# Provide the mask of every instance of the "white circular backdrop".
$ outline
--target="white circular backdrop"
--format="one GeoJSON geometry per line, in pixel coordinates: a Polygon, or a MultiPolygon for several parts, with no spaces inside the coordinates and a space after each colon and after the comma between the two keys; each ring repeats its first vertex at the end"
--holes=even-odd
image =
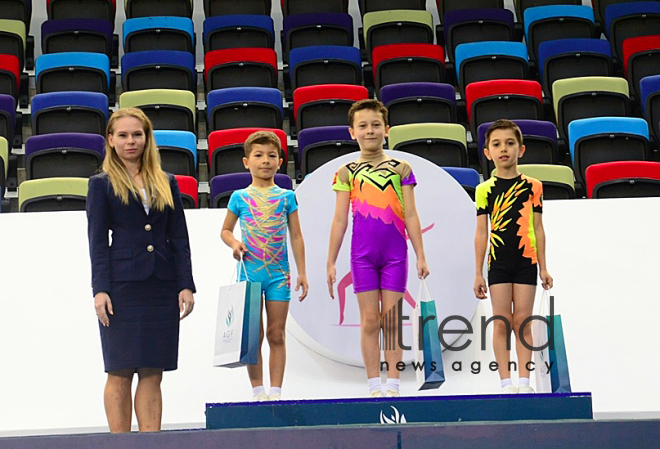
{"type": "MultiPolygon", "coordinates": [[[[337,275],[334,301],[329,295],[326,279],[326,265],[330,230],[335,208],[336,194],[331,187],[334,174],[340,166],[356,160],[360,153],[356,152],[330,161],[310,174],[296,189],[300,220],[306,247],[306,264],[310,288],[308,297],[302,302],[297,301],[298,293],[292,291],[288,329],[301,343],[318,353],[333,360],[355,366],[363,366],[360,345],[359,311],[352,284],[344,287],[345,301],[344,320],[340,325],[340,306],[338,286],[350,271],[350,242],[353,224],[351,219],[336,263],[337,275]]],[[[435,300],[439,323],[448,316],[459,315],[470,320],[476,309],[477,301],[472,290],[474,279],[474,234],[476,226],[475,206],[463,188],[448,174],[430,161],[409,153],[387,150],[387,155],[410,162],[418,184],[414,189],[416,203],[423,233],[424,245],[430,272],[427,282],[431,297],[435,300]]],[[[408,246],[409,270],[407,291],[416,302],[420,284],[416,272],[416,257],[410,242],[408,246]]],[[[403,343],[412,346],[411,305],[404,301],[403,314],[409,317],[404,323],[403,343]]],[[[297,269],[291,256],[291,279],[293,288],[297,277],[297,269]]],[[[445,329],[465,329],[460,322],[453,320],[445,329]]],[[[404,361],[413,360],[413,351],[404,351],[404,361]]],[[[458,334],[451,334],[445,337],[449,344],[456,340],[458,334]]]]}

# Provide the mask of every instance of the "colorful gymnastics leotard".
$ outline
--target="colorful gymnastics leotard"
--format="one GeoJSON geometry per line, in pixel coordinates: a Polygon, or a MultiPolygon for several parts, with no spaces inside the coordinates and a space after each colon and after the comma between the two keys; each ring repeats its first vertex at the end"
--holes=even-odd
{"type": "Polygon", "coordinates": [[[490,242],[488,256],[489,284],[504,283],[536,284],[537,258],[536,237],[534,227],[534,213],[542,213],[542,183],[536,179],[522,175],[509,179],[505,179],[494,176],[477,186],[475,196],[477,215],[490,214],[490,242]]]}
{"type": "Polygon", "coordinates": [[[340,167],[333,180],[333,190],[349,192],[352,206],[353,226],[351,249],[351,264],[354,292],[358,293],[380,289],[402,292],[406,291],[407,277],[407,247],[402,185],[416,185],[416,181],[410,165],[405,161],[388,157],[382,151],[371,157],[360,156],[356,161],[340,167]]]}
{"type": "MultiPolygon", "coordinates": [[[[247,272],[248,279],[252,282],[261,282],[262,291],[268,301],[290,301],[290,277],[287,244],[287,236],[288,216],[299,208],[293,191],[274,186],[267,188],[250,187],[235,191],[231,195],[227,208],[239,218],[242,234],[242,239],[247,249],[243,258],[247,272]]],[[[245,276],[242,272],[240,280],[245,280],[245,276]]]]}

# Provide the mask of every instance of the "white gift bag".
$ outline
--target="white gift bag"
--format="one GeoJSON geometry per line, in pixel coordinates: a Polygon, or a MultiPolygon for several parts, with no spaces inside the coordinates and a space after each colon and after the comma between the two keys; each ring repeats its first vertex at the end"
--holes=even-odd
{"type": "MultiPolygon", "coordinates": [[[[547,367],[550,363],[550,356],[548,344],[548,325],[544,320],[534,319],[532,325],[533,347],[538,348],[545,345],[543,350],[533,350],[533,358],[535,366],[536,393],[552,393],[551,375],[547,367]]],[[[538,310],[535,314],[547,319],[549,312],[549,290],[543,290],[538,310]]]]}

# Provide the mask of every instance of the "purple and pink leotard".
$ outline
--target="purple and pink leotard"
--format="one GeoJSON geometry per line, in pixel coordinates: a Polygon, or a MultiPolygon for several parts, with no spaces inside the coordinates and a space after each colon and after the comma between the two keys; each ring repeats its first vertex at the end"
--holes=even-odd
{"type": "Polygon", "coordinates": [[[359,293],[374,290],[387,290],[405,293],[407,281],[407,245],[402,186],[417,184],[410,165],[405,161],[386,156],[382,151],[371,157],[360,156],[356,161],[340,167],[334,177],[333,190],[350,192],[353,220],[353,229],[351,247],[351,264],[354,292],[359,293]]]}

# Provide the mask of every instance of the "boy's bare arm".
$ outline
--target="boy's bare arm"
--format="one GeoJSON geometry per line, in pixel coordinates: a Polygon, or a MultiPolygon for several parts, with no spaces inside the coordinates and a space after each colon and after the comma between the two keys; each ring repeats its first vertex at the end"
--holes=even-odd
{"type": "Polygon", "coordinates": [[[350,192],[338,191],[336,199],[336,206],[331,229],[327,265],[327,277],[330,296],[334,298],[333,284],[336,280],[336,274],[335,265],[348,223],[348,215],[350,199],[350,192]]]}
{"type": "Polygon", "coordinates": [[[544,229],[542,222],[542,213],[534,212],[533,214],[534,226],[534,230],[536,238],[537,257],[539,269],[539,275],[542,281],[542,285],[545,290],[553,287],[553,280],[547,271],[546,258],[546,239],[544,229]]]}
{"type": "Polygon", "coordinates": [[[404,212],[405,226],[417,258],[418,277],[425,278],[430,273],[426,262],[422,236],[421,225],[416,207],[414,193],[412,185],[404,185],[402,188],[404,204],[404,212]]]}
{"type": "Polygon", "coordinates": [[[245,245],[234,237],[233,232],[235,226],[238,218],[234,213],[227,209],[227,213],[221,232],[221,238],[223,242],[233,250],[233,257],[240,261],[242,253],[246,251],[245,245]]]}
{"type": "Polygon", "coordinates": [[[288,216],[288,223],[292,249],[298,273],[295,290],[298,291],[301,286],[303,290],[299,298],[300,302],[307,296],[308,288],[308,283],[306,275],[305,248],[299,217],[297,209],[288,216]]]}
{"type": "Polygon", "coordinates": [[[474,289],[475,296],[480,299],[486,299],[487,287],[485,279],[483,275],[483,266],[488,244],[488,214],[477,215],[477,224],[475,236],[475,256],[476,264],[474,289]]]}

